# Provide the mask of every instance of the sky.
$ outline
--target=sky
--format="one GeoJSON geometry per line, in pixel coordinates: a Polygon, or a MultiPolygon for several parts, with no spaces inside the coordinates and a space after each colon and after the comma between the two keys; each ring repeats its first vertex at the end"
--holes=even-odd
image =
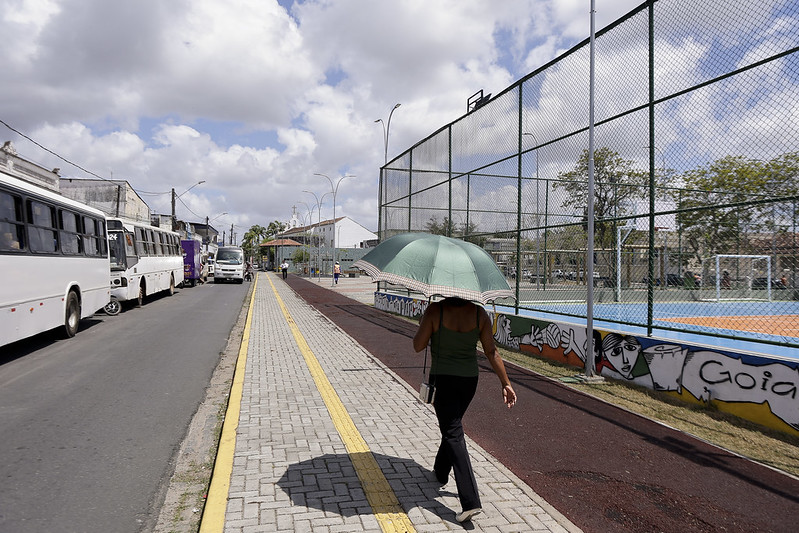
{"type": "MultiPolygon", "coordinates": [[[[23,136],[0,124],[0,141],[12,141],[19,155],[49,168],[60,167],[62,177],[88,178],[93,176],[38,147],[36,143],[103,179],[126,179],[155,213],[171,213],[171,189],[175,189],[177,217],[189,221],[213,220],[213,225],[243,235],[252,225],[289,220],[295,206],[301,223],[319,219],[318,198],[335,189],[335,216],[345,215],[376,232],[378,176],[386,154],[384,125],[389,124],[388,160],[465,113],[468,98],[479,90],[495,94],[590,36],[590,3],[586,0],[222,0],[138,0],[132,3],[103,0],[0,0],[0,27],[3,74],[0,78],[0,119],[23,136]]],[[[641,0],[595,0],[597,31],[639,5],[641,0]]],[[[322,199],[321,219],[333,217],[333,193],[322,199]]]]}

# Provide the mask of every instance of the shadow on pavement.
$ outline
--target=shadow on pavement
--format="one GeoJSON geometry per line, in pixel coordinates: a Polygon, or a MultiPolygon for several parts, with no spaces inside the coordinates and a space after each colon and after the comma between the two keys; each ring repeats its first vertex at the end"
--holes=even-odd
{"type": "MultiPolygon", "coordinates": [[[[292,504],[339,514],[344,517],[374,514],[353,464],[355,454],[326,454],[315,458],[290,465],[276,484],[292,499],[292,504]]],[[[368,452],[373,455],[406,513],[416,507],[421,507],[447,521],[457,524],[453,510],[438,502],[435,498],[443,495],[458,496],[437,483],[433,472],[410,459],[368,452]]],[[[451,481],[452,489],[455,483],[451,481]]]]}

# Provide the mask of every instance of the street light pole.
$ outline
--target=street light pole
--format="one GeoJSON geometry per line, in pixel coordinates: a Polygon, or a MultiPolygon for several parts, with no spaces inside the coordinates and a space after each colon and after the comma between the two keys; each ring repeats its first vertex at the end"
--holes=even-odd
{"type": "Polygon", "coordinates": [[[181,194],[176,196],[174,188],[171,188],[171,211],[172,231],[176,231],[177,226],[176,215],[176,199],[182,196],[198,185],[205,183],[205,180],[201,180],[194,184],[181,194]]]}
{"type": "Polygon", "coordinates": [[[210,222],[212,222],[221,217],[227,214],[227,212],[224,212],[217,215],[212,219],[209,220],[209,216],[206,216],[206,251],[207,253],[208,249],[210,241],[210,222]]]}
{"type": "Polygon", "coordinates": [[[309,206],[308,202],[300,201],[306,207],[307,211],[306,215],[307,215],[308,224],[305,223],[305,217],[303,217],[303,224],[306,230],[305,232],[304,245],[306,245],[308,249],[308,273],[310,277],[310,270],[312,263],[311,247],[308,243],[308,226],[312,226],[313,223],[312,218],[313,207],[309,206]]]}
{"type": "MultiPolygon", "coordinates": [[[[318,213],[318,227],[321,227],[321,207],[324,197],[330,193],[323,194],[320,199],[315,193],[305,190],[303,192],[313,195],[316,201],[318,213]]],[[[320,279],[321,263],[321,248],[319,244],[319,240],[317,238],[317,278],[320,279]]]]}
{"type": "Polygon", "coordinates": [[[389,142],[390,123],[393,112],[402,104],[396,103],[389,114],[388,121],[384,123],[382,119],[375,119],[375,123],[379,122],[383,125],[384,141],[384,166],[381,170],[381,174],[379,179],[378,204],[378,236],[380,237],[382,226],[382,210],[381,203],[383,199],[382,197],[383,183],[383,170],[387,164],[387,158],[389,142]]]}
{"type": "MultiPolygon", "coordinates": [[[[331,186],[331,190],[333,197],[333,237],[332,241],[333,255],[333,261],[334,265],[333,268],[335,268],[336,256],[336,223],[337,225],[336,216],[336,200],[337,190],[341,182],[346,178],[356,176],[350,175],[345,175],[340,178],[334,188],[333,184],[333,180],[327,175],[319,173],[315,173],[315,175],[325,177],[329,182],[331,186]]],[[[331,280],[331,287],[335,282],[335,274],[331,280]]]]}
{"type": "Polygon", "coordinates": [[[535,215],[536,225],[536,289],[539,289],[540,279],[540,273],[539,269],[540,257],[540,240],[539,197],[539,167],[538,144],[537,139],[533,133],[523,133],[523,135],[531,136],[536,145],[534,149],[535,153],[536,191],[536,211],[535,215]]]}

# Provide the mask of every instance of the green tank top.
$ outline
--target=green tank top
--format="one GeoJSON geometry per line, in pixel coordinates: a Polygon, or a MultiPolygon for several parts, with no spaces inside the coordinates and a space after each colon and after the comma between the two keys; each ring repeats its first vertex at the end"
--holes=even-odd
{"type": "Polygon", "coordinates": [[[480,335],[479,328],[479,308],[477,312],[477,323],[474,329],[466,332],[460,332],[448,329],[443,326],[443,304],[442,307],[438,331],[433,332],[431,339],[431,351],[432,355],[431,368],[431,374],[450,375],[464,377],[478,377],[479,370],[477,362],[476,345],[480,335]]]}

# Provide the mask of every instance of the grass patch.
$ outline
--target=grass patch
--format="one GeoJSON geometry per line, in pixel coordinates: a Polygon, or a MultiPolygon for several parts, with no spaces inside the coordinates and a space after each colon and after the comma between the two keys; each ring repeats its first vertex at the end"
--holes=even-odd
{"type": "Polygon", "coordinates": [[[776,430],[769,429],[727,413],[719,411],[710,406],[688,404],[672,397],[646,388],[614,380],[606,380],[598,385],[570,379],[580,373],[580,369],[528,354],[500,348],[500,353],[504,360],[511,362],[547,377],[558,380],[565,385],[620,407],[657,421],[743,456],[799,477],[799,438],[776,430]]]}

